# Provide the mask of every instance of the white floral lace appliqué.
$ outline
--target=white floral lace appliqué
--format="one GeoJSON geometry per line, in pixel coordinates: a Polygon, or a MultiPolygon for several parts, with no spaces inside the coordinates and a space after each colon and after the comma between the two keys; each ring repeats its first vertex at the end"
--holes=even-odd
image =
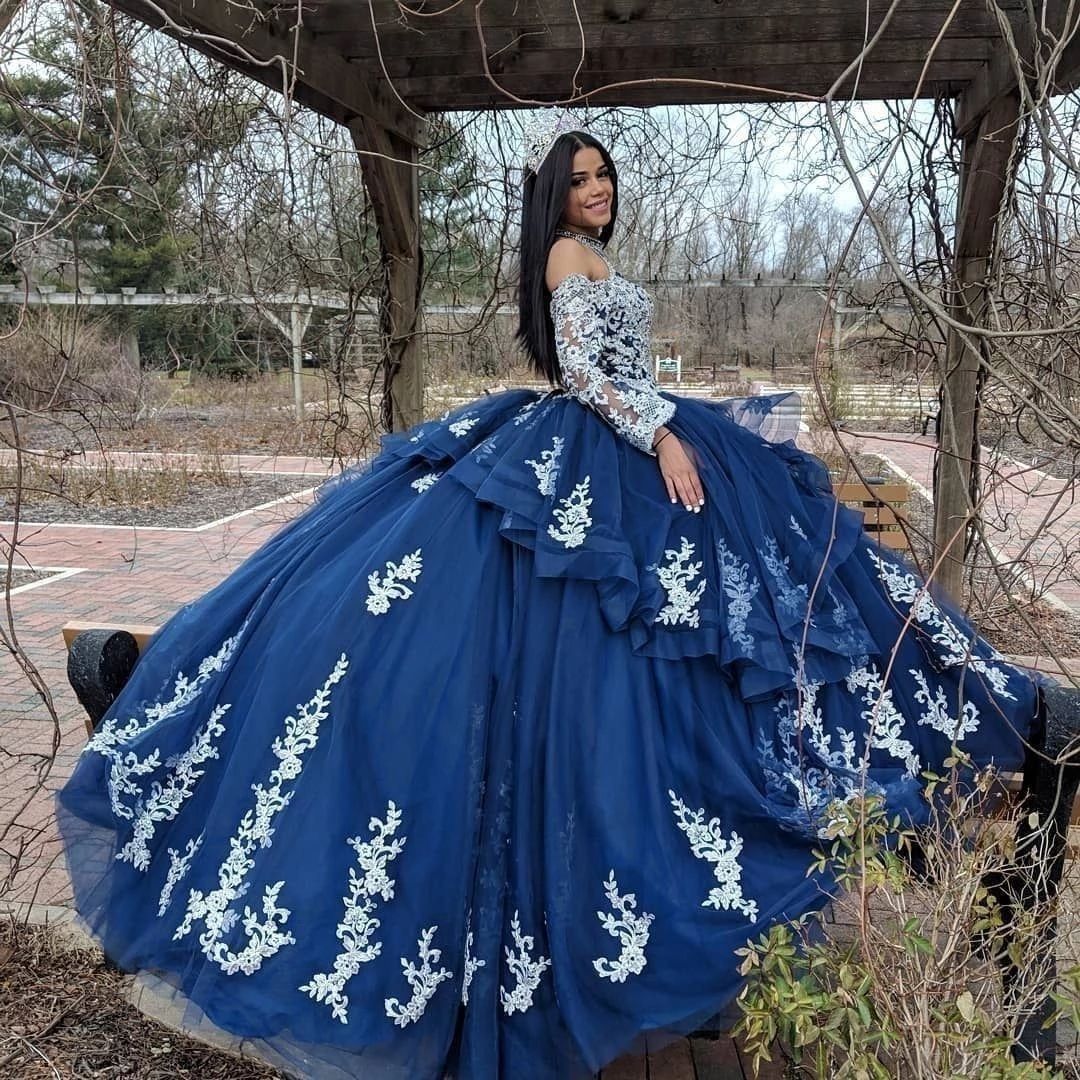
{"type": "Polygon", "coordinates": [[[332,972],[313,974],[311,981],[298,987],[316,1001],[328,1004],[334,1017],[344,1024],[348,1022],[348,996],[344,992],[346,984],[360,971],[361,967],[381,954],[382,942],[372,939],[381,922],[375,915],[379,900],[385,903],[393,899],[395,882],[387,873],[387,867],[402,851],[408,838],[395,836],[402,822],[401,810],[392,801],[387,804],[385,821],[373,816],[367,825],[372,837],[366,840],[361,836],[352,837],[346,843],[356,851],[360,874],[351,866],[349,870],[349,893],[343,899],[346,917],[336,928],[336,936],[345,948],[335,957],[332,972]]]}
{"type": "Polygon", "coordinates": [[[588,508],[594,500],[589,496],[590,476],[586,476],[573,490],[570,495],[560,500],[560,505],[553,510],[553,515],[558,521],[558,527],[553,523],[548,526],[548,534],[568,549],[580,547],[584,542],[592,521],[588,508]]]}
{"type": "Polygon", "coordinates": [[[862,690],[865,707],[860,715],[867,723],[869,744],[872,749],[881,749],[904,763],[907,774],[912,777],[918,776],[920,768],[920,761],[911,742],[901,737],[905,727],[905,719],[894,703],[892,690],[886,687],[881,674],[873,663],[866,663],[866,658],[860,658],[861,662],[855,664],[847,676],[846,683],[848,691],[862,690]]]}
{"type": "Polygon", "coordinates": [[[112,812],[119,819],[132,821],[143,808],[144,791],[134,778],[150,775],[163,766],[158,747],[142,758],[130,750],[125,752],[125,746],[141,737],[161,723],[182,712],[199,698],[203,692],[226,667],[234,654],[247,626],[246,622],[235,635],[225,640],[216,652],[200,661],[195,678],[189,679],[181,670],[175,677],[172,696],[164,702],[155,702],[144,709],[141,717],[132,715],[122,724],[117,716],[105,720],[84,747],[82,753],[97,753],[111,762],[107,784],[112,812]]]}
{"type": "Polygon", "coordinates": [[[826,836],[835,818],[838,805],[853,800],[862,792],[880,792],[880,787],[859,772],[856,738],[852,731],[840,728],[828,733],[818,698],[824,683],[800,679],[798,690],[785,693],[774,708],[778,721],[776,734],[779,758],[765,730],[760,731],[758,749],[770,793],[782,797],[792,808],[784,819],[800,831],[822,838],[826,836]],[[810,752],[822,763],[815,765],[810,752]],[[840,746],[832,744],[835,734],[840,746]]]}
{"type": "Polygon", "coordinates": [[[474,935],[471,929],[471,911],[466,927],[466,935],[464,955],[463,976],[461,995],[462,1004],[467,1007],[469,1003],[469,991],[475,976],[479,969],[486,966],[486,961],[473,956],[472,951],[474,940],[474,935]]]}
{"type": "Polygon", "coordinates": [[[780,556],[776,540],[772,537],[765,537],[765,550],[759,549],[758,553],[773,579],[777,589],[780,606],[786,611],[794,615],[805,615],[808,602],[808,587],[805,582],[794,584],[789,569],[789,558],[780,556]]]}
{"type": "Polygon", "coordinates": [[[474,427],[479,423],[479,417],[466,416],[460,418],[456,421],[448,426],[448,430],[458,438],[462,438],[474,427]]]}
{"type": "Polygon", "coordinates": [[[441,967],[436,970],[441,958],[441,950],[432,946],[432,941],[438,929],[436,925],[423,930],[418,940],[420,967],[405,957],[401,958],[403,973],[412,991],[411,999],[403,1005],[397,998],[387,998],[384,1002],[386,1016],[391,1019],[397,1027],[404,1028],[420,1019],[426,1010],[427,1005],[442,982],[453,977],[453,972],[441,967]]]}
{"type": "Polygon", "coordinates": [[[757,919],[758,907],[756,901],[744,898],[741,881],[742,868],[738,858],[744,846],[743,838],[734,831],[724,838],[720,819],[715,817],[706,822],[704,809],[691,811],[672,789],[668,791],[678,828],[687,836],[693,855],[713,865],[713,873],[720,887],[711,889],[701,906],[727,910],[737,910],[751,920],[757,919]]]}
{"type": "Polygon", "coordinates": [[[1005,669],[989,663],[974,651],[974,643],[936,603],[926,586],[900,566],[879,556],[873,548],[867,548],[868,555],[877,567],[880,577],[891,599],[908,607],[916,624],[929,634],[932,642],[939,646],[938,660],[945,667],[968,667],[982,674],[997,695],[1008,700],[1016,700],[1015,695],[1008,690],[1009,674],[1005,669]]]}
{"type": "Polygon", "coordinates": [[[242,920],[232,903],[246,895],[251,885],[246,879],[255,866],[257,850],[271,846],[275,818],[292,801],[293,791],[288,790],[301,774],[304,755],[316,745],[321,722],[328,716],[332,688],[345,676],[349,661],[343,653],[322,686],[292,715],[285,718],[283,734],[275,738],[270,748],[278,763],[265,782],[253,785],[254,805],[245,812],[233,837],[229,841],[230,851],[218,871],[219,887],[207,893],[193,889],[189,894],[185,917],[173,935],[173,941],[187,936],[200,921],[205,927],[198,940],[204,955],[228,974],[255,974],[265,960],[275,955],[284,945],[296,943],[292,934],[284,928],[292,912],[277,904],[284,880],[265,886],[262,901],[262,921],[256,911],[245,905],[242,920]],[[245,946],[234,952],[224,940],[241,921],[245,946]]]}
{"type": "Polygon", "coordinates": [[[190,746],[183,752],[165,759],[165,767],[172,770],[163,782],[155,781],[146,796],[138,800],[133,810],[133,835],[114,856],[117,860],[131,863],[135,869],[143,871],[148,869],[151,859],[150,844],[159,823],[171,821],[177,817],[185,801],[190,798],[198,781],[206,770],[199,767],[209,760],[218,758],[218,750],[214,743],[226,731],[222,721],[230,707],[227,703],[215,707],[196,733],[190,746]]]}
{"type": "Polygon", "coordinates": [[[683,535],[679,550],[667,549],[664,554],[668,564],[657,569],[658,578],[667,598],[667,603],[658,613],[654,621],[670,626],[684,624],[694,628],[699,627],[700,615],[697,606],[706,588],[704,577],[692,591],[688,585],[700,575],[703,565],[701,561],[691,562],[696,546],[683,535]]]}
{"type": "Polygon", "coordinates": [[[749,565],[741,561],[727,546],[722,538],[717,540],[716,547],[721,573],[721,585],[727,600],[727,630],[744,656],[750,658],[753,654],[754,640],[746,628],[754,597],[760,589],[760,583],[757,578],[751,577],[749,565]]]}
{"type": "Polygon", "coordinates": [[[661,396],[653,375],[650,342],[652,305],[649,295],[639,286],[613,271],[609,277],[595,282],[579,274],[568,275],[552,293],[551,308],[561,379],[566,390],[608,422],[621,437],[644,452],[651,453],[656,430],[671,419],[677,408],[674,403],[661,396]]]}
{"type": "Polygon", "coordinates": [[[159,895],[158,917],[162,919],[170,905],[175,888],[187,875],[193,858],[201,846],[205,834],[201,832],[199,836],[188,841],[182,855],[178,849],[168,848],[167,853],[170,860],[170,866],[165,882],[159,895]]]}
{"type": "Polygon", "coordinates": [[[369,595],[366,600],[367,610],[374,615],[382,615],[389,611],[392,601],[399,599],[407,599],[413,595],[413,591],[405,582],[414,583],[420,578],[422,570],[422,550],[418,548],[414,553],[404,555],[398,563],[387,561],[384,575],[380,577],[379,571],[373,571],[368,578],[369,595]]]}
{"type": "Polygon", "coordinates": [[[917,724],[928,726],[948,737],[955,744],[960,744],[967,735],[975,733],[980,725],[979,710],[973,702],[964,702],[958,716],[951,715],[946,695],[943,687],[937,686],[933,693],[924,673],[916,668],[908,670],[918,687],[914,694],[915,700],[926,707],[917,724]]]}
{"type": "Polygon", "coordinates": [[[528,459],[524,462],[533,468],[537,481],[537,487],[540,494],[546,497],[554,494],[559,462],[565,440],[559,436],[554,436],[552,447],[541,452],[539,461],[528,459]]]}
{"type": "Polygon", "coordinates": [[[432,471],[412,481],[410,485],[416,492],[421,494],[432,488],[442,475],[442,472],[432,471]]]}
{"type": "Polygon", "coordinates": [[[531,953],[535,946],[533,936],[521,934],[519,912],[515,910],[511,925],[515,949],[511,950],[509,946],[504,946],[507,967],[516,980],[511,992],[500,986],[500,998],[504,1012],[508,1016],[518,1012],[525,1013],[533,1004],[533,996],[540,983],[544,971],[551,967],[551,960],[543,956],[532,957],[531,953]]]}
{"type": "Polygon", "coordinates": [[[603,886],[613,912],[598,911],[597,915],[604,929],[620,943],[620,954],[614,961],[604,957],[593,959],[593,965],[599,976],[622,984],[631,975],[640,975],[648,963],[645,952],[650,933],[650,926],[655,917],[652,913],[643,912],[637,915],[637,899],[634,893],[620,894],[613,868],[603,886]]]}

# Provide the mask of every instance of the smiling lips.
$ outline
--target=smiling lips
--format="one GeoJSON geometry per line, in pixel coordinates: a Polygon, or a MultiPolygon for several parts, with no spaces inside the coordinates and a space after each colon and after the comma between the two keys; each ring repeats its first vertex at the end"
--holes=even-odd
{"type": "Polygon", "coordinates": [[[585,210],[596,213],[606,210],[608,205],[608,201],[606,198],[594,203],[586,204],[585,210]]]}

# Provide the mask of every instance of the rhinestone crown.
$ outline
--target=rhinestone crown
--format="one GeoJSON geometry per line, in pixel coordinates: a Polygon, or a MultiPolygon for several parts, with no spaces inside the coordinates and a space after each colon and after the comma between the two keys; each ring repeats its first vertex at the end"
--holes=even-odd
{"type": "Polygon", "coordinates": [[[560,136],[568,132],[583,130],[583,124],[580,118],[564,108],[553,107],[539,112],[529,121],[524,130],[524,167],[529,172],[536,173],[560,136]]]}

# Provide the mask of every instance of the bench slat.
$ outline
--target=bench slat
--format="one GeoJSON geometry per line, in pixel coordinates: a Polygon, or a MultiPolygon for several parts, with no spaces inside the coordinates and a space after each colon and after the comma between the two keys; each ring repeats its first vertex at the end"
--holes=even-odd
{"type": "Polygon", "coordinates": [[[910,500],[910,490],[907,485],[900,483],[886,483],[878,485],[867,485],[857,481],[838,484],[834,488],[834,494],[839,501],[846,502],[885,503],[902,506],[910,500]]]}
{"type": "Polygon", "coordinates": [[[147,643],[154,633],[158,630],[158,626],[147,624],[115,624],[104,622],[92,622],[76,620],[66,623],[62,628],[62,632],[65,648],[70,649],[72,641],[81,632],[92,629],[113,630],[123,630],[129,632],[135,638],[140,650],[144,649],[147,643]]]}

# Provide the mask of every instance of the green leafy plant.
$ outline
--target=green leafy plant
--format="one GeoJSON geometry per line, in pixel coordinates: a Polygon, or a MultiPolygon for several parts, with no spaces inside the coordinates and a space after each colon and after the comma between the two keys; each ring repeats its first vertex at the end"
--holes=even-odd
{"type": "Polygon", "coordinates": [[[1080,965],[1056,967],[1051,922],[1061,912],[1053,896],[1029,887],[1014,904],[1007,887],[1019,885],[1018,866],[1037,874],[1046,863],[1047,828],[1003,797],[1000,780],[992,770],[973,772],[967,759],[955,750],[943,775],[924,773],[929,822],[914,828],[887,814],[879,795],[868,795],[833,807],[811,870],[835,881],[841,890],[831,923],[818,914],[775,925],[740,951],[746,984],[738,1000],[743,1015],[736,1030],[758,1071],[778,1046],[790,1062],[791,1075],[836,1080],[972,1078],[1010,1080],[1067,1075],[1042,1062],[1014,1060],[1020,1029],[1049,993],[1056,1009],[1051,1020],[1074,1024],[1080,1019],[1080,965]],[[1021,822],[1030,827],[1019,842],[1021,822]]]}

